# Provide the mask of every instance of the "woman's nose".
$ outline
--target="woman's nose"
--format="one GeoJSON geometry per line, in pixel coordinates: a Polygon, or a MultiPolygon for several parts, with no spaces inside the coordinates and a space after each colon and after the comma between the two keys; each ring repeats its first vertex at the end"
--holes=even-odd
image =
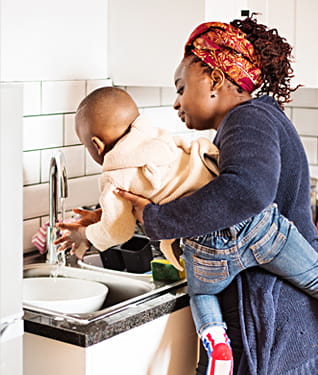
{"type": "Polygon", "coordinates": [[[177,110],[180,108],[180,103],[179,102],[178,95],[174,103],[173,107],[176,111],[177,110]]]}

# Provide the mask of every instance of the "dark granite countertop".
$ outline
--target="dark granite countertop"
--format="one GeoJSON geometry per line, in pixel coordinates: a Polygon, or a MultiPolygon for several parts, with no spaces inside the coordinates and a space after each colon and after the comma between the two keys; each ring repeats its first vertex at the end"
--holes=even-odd
{"type": "Polygon", "coordinates": [[[87,324],[76,322],[40,312],[32,311],[26,309],[24,315],[24,328],[26,332],[57,340],[82,347],[87,347],[98,343],[135,327],[142,325],[166,314],[171,313],[189,305],[189,299],[187,293],[186,281],[183,281],[180,285],[174,286],[157,295],[155,295],[143,301],[133,303],[120,310],[112,312],[110,315],[87,324]]]}
{"type": "Polygon", "coordinates": [[[31,333],[82,347],[87,347],[98,343],[123,332],[151,321],[159,317],[185,307],[189,305],[189,300],[186,291],[187,287],[185,285],[166,292],[162,295],[136,305],[133,305],[124,310],[107,317],[85,325],[57,318],[33,311],[25,310],[24,319],[24,326],[25,332],[31,333]]]}

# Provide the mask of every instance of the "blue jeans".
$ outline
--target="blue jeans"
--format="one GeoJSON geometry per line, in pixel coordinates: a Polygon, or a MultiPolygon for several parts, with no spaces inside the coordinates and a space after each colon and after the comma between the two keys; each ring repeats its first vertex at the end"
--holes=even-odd
{"type": "Polygon", "coordinates": [[[277,205],[273,204],[257,215],[229,228],[198,237],[182,239],[181,244],[183,249],[188,283],[188,290],[193,318],[199,335],[207,326],[219,325],[226,327],[222,317],[222,313],[216,295],[227,287],[238,273],[247,268],[255,266],[259,266],[272,273],[288,281],[313,297],[318,298],[318,254],[310,245],[291,222],[279,213],[277,205]]]}

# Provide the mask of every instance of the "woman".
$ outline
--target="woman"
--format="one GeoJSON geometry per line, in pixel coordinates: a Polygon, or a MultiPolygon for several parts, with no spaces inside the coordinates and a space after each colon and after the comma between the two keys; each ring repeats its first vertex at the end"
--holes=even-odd
{"type": "MultiPolygon", "coordinates": [[[[194,30],[186,44],[184,57],[175,74],[177,97],[174,107],[188,128],[197,130],[216,129],[217,133],[214,142],[220,150],[220,176],[190,196],[159,206],[152,204],[147,200],[122,191],[117,193],[133,202],[136,217],[144,224],[145,232],[153,239],[162,239],[198,236],[229,227],[257,214],[274,201],[281,213],[293,222],[308,241],[318,252],[318,238],[311,218],[309,173],[308,164],[302,144],[294,128],[282,110],[284,103],[290,100],[292,70],[290,66],[291,46],[273,30],[269,30],[252,19],[234,20],[230,25],[221,23],[207,23],[200,25],[194,30]],[[250,95],[258,89],[255,99],[250,95]]],[[[245,271],[220,296],[223,312],[234,352],[235,374],[276,375],[290,374],[318,375],[318,309],[317,302],[276,277],[258,269],[245,271]]],[[[198,369],[198,374],[205,374],[202,362],[198,369]]]]}

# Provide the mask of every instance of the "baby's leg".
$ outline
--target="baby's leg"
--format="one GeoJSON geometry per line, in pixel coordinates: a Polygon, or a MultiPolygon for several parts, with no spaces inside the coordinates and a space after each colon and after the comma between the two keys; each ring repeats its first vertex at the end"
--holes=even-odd
{"type": "Polygon", "coordinates": [[[261,265],[261,267],[283,278],[315,298],[318,298],[318,253],[311,246],[292,223],[288,221],[285,217],[281,216],[280,220],[283,225],[287,225],[290,227],[288,233],[285,244],[279,253],[271,262],[261,265]]]}
{"type": "Polygon", "coordinates": [[[230,341],[226,333],[226,325],[223,321],[221,310],[217,297],[214,295],[194,295],[190,297],[190,304],[195,325],[198,333],[207,352],[208,358],[208,366],[206,375],[231,375],[233,370],[233,360],[232,351],[230,345],[230,341]]]}

